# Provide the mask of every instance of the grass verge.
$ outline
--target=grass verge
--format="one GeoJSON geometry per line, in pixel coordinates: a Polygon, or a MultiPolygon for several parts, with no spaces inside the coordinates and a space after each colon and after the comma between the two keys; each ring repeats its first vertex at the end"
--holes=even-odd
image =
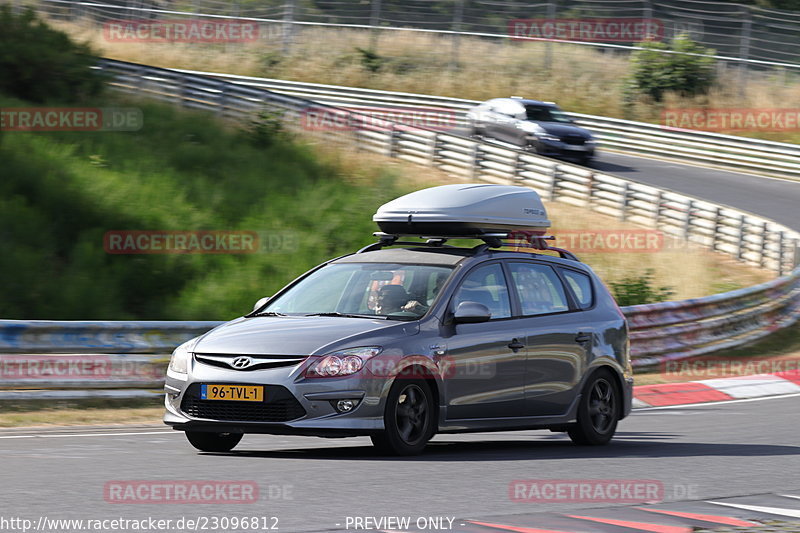
{"type": "Polygon", "coordinates": [[[97,425],[146,424],[160,422],[164,412],[162,395],[154,395],[154,398],[130,399],[42,400],[14,401],[2,401],[2,412],[0,412],[0,428],[50,426],[97,425]]]}

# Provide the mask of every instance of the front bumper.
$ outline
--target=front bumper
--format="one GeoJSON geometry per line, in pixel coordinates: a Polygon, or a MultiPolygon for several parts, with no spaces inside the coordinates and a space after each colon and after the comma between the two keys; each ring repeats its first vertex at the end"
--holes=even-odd
{"type": "Polygon", "coordinates": [[[165,423],[179,430],[249,433],[288,434],[326,436],[349,436],[370,434],[384,429],[383,414],[387,383],[385,379],[357,375],[340,378],[306,379],[299,374],[303,363],[290,367],[245,371],[215,367],[193,361],[188,374],[167,373],[165,384],[165,423]],[[203,384],[259,385],[264,387],[265,397],[263,402],[250,402],[201,399],[199,387],[203,384]],[[358,400],[357,406],[347,413],[340,413],[334,406],[337,400],[358,400]]]}
{"type": "Polygon", "coordinates": [[[582,160],[589,159],[595,156],[596,144],[569,144],[563,141],[547,140],[542,140],[535,137],[530,137],[530,144],[536,148],[538,154],[550,157],[562,158],[563,159],[582,160]]]}

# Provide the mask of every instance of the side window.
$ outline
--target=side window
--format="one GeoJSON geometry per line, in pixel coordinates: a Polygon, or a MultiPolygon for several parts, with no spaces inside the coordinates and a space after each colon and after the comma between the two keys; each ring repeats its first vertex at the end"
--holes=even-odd
{"type": "Polygon", "coordinates": [[[507,318],[511,316],[509,298],[506,281],[501,264],[495,263],[477,268],[470,272],[462,282],[453,299],[453,310],[462,302],[471,301],[483,304],[490,310],[492,319],[507,318]]]}
{"type": "Polygon", "coordinates": [[[550,266],[534,263],[510,262],[509,266],[512,274],[513,282],[520,300],[522,314],[526,316],[561,312],[570,310],[563,285],[557,274],[550,266]]]}
{"type": "Polygon", "coordinates": [[[563,275],[574,295],[581,309],[590,308],[593,304],[593,294],[591,278],[588,275],[571,270],[565,269],[560,269],[563,275]]]}

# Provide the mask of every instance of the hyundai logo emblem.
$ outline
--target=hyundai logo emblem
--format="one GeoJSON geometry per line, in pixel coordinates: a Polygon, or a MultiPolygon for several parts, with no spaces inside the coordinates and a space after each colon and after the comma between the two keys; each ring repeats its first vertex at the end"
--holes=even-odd
{"type": "Polygon", "coordinates": [[[253,362],[250,357],[238,357],[233,360],[230,364],[233,368],[239,369],[243,369],[249,367],[253,362]]]}

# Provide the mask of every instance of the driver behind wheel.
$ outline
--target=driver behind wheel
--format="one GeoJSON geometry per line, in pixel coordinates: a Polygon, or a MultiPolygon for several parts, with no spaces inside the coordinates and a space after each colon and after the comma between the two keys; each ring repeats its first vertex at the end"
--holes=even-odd
{"type": "Polygon", "coordinates": [[[402,285],[391,284],[383,286],[379,291],[377,299],[376,313],[383,315],[402,313],[411,313],[415,315],[420,315],[428,308],[415,300],[410,301],[410,297],[402,285]]]}

